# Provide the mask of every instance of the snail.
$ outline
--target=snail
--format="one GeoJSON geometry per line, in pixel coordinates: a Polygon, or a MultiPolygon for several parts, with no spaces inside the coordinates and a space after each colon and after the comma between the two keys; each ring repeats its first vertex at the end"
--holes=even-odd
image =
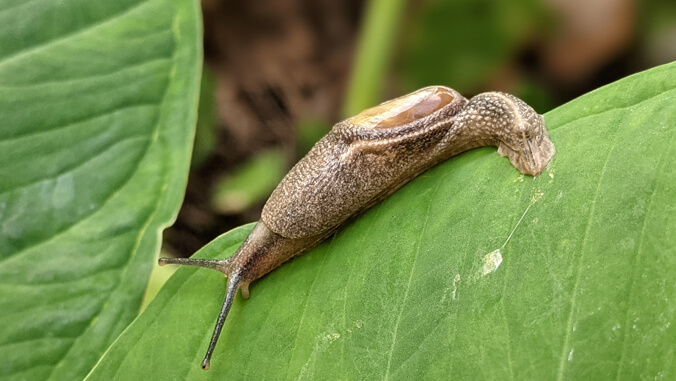
{"type": "Polygon", "coordinates": [[[225,320],[238,290],[244,298],[249,298],[249,284],[292,258],[308,251],[331,235],[350,218],[357,215],[388,196],[412,179],[433,166],[457,154],[476,147],[491,145],[498,146],[498,153],[507,157],[521,173],[537,176],[545,169],[555,152],[542,116],[514,95],[497,92],[482,93],[468,100],[454,90],[440,86],[431,86],[383,103],[336,124],[282,180],[264,206],[261,218],[236,253],[229,258],[212,260],[183,258],[159,258],[159,265],[176,264],[203,267],[220,271],[228,277],[226,294],[202,367],[207,369],[225,320]]]}

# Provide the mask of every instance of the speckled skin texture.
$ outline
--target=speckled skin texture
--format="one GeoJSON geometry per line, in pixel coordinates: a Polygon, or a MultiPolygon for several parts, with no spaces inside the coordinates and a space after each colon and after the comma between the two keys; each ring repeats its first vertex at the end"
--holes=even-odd
{"type": "Polygon", "coordinates": [[[229,276],[227,296],[203,367],[208,367],[208,361],[237,289],[241,289],[244,297],[249,296],[248,285],[293,257],[310,250],[336,231],[345,222],[394,192],[413,178],[440,162],[469,149],[489,145],[498,146],[498,152],[509,159],[520,172],[535,176],[541,173],[554,155],[554,147],[549,138],[543,118],[521,100],[509,94],[494,92],[479,94],[469,101],[453,90],[445,87],[429,87],[385,103],[335,125],[330,133],[320,140],[306,156],[294,166],[277,187],[263,208],[261,219],[247,239],[232,257],[221,260],[165,260],[160,263],[177,263],[213,268],[229,276]]]}
{"type": "MultiPolygon", "coordinates": [[[[270,231],[288,239],[325,238],[347,220],[391,194],[411,179],[440,162],[469,149],[489,145],[497,145],[502,156],[508,156],[513,165],[524,174],[539,175],[554,154],[554,147],[550,140],[542,117],[521,100],[511,95],[497,92],[480,94],[468,101],[455,91],[446,89],[454,94],[454,101],[429,116],[411,123],[386,129],[367,129],[350,123],[350,119],[339,123],[287,174],[268,200],[263,210],[261,221],[270,231]]],[[[301,253],[274,254],[288,259],[301,253]]],[[[304,247],[299,251],[306,251],[310,247],[304,247]]]]}
{"type": "Polygon", "coordinates": [[[309,153],[291,169],[271,195],[264,207],[257,227],[234,256],[229,259],[227,274],[238,274],[241,283],[246,284],[264,275],[291,258],[307,251],[329,236],[346,221],[388,196],[416,176],[435,165],[469,149],[489,145],[498,146],[500,155],[508,156],[513,165],[522,173],[537,176],[546,166],[554,153],[554,147],[550,140],[542,117],[521,100],[509,94],[494,92],[480,94],[468,101],[453,89],[433,86],[452,95],[452,101],[429,115],[405,124],[375,128],[352,123],[355,119],[364,124],[357,116],[337,123],[329,133],[317,143],[309,153]]]}

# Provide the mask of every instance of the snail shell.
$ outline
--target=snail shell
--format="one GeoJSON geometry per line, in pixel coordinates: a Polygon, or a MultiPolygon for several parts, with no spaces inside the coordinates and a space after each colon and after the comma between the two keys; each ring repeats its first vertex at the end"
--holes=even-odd
{"type": "Polygon", "coordinates": [[[391,194],[413,178],[438,163],[467,150],[482,146],[494,145],[522,173],[537,176],[543,171],[555,152],[546,130],[543,117],[518,98],[508,94],[496,92],[483,93],[468,100],[454,90],[440,86],[431,86],[386,102],[336,124],[330,132],[316,144],[308,154],[291,169],[271,195],[263,209],[261,219],[236,253],[228,259],[211,260],[160,258],[160,264],[173,263],[211,268],[223,272],[228,278],[226,296],[202,368],[208,369],[211,356],[228,312],[238,289],[246,299],[249,295],[248,285],[293,257],[310,250],[336,231],[345,222],[391,194]]]}

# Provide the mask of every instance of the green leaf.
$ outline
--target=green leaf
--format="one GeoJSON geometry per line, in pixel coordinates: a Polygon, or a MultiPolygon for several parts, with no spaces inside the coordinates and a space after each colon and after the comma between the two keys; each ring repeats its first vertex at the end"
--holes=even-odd
{"type": "Polygon", "coordinates": [[[546,28],[549,17],[542,2],[533,0],[500,1],[482,0],[455,0],[453,1],[430,1],[418,12],[409,16],[410,30],[403,36],[406,53],[403,57],[403,76],[406,81],[406,89],[413,90],[427,85],[447,84],[462,93],[474,90],[507,64],[524,44],[537,38],[546,28]]]}
{"type": "Polygon", "coordinates": [[[320,139],[330,131],[331,125],[325,121],[317,119],[306,118],[297,123],[296,148],[296,152],[299,157],[305,156],[320,139]]]}
{"type": "MultiPolygon", "coordinates": [[[[152,271],[149,278],[147,287],[144,292],[142,304],[139,311],[142,312],[154,298],[158,293],[162,287],[175,272],[178,268],[175,266],[160,266],[158,265],[153,267],[152,271]]],[[[169,256],[168,253],[161,251],[159,256],[164,257],[169,256]]]]}
{"type": "MultiPolygon", "coordinates": [[[[224,295],[225,280],[218,272],[193,268],[180,268],[142,315],[119,338],[90,375],[89,380],[142,378],[171,379],[420,379],[520,379],[674,379],[676,364],[673,360],[676,331],[676,135],[676,64],[670,64],[621,80],[548,113],[546,119],[558,153],[540,178],[523,177],[491,148],[473,150],[431,169],[355,220],[316,249],[287,263],[252,285],[250,300],[236,299],[208,372],[199,367],[224,295]]],[[[196,257],[227,257],[235,251],[252,225],[225,234],[198,252],[196,257]]]]}
{"type": "Polygon", "coordinates": [[[65,1],[3,1],[0,10],[0,234],[0,379],[59,380],[83,379],[114,340],[137,314],[153,261],[159,248],[161,230],[174,220],[186,182],[196,110],[201,65],[200,24],[197,1],[170,0],[65,1]]]}
{"type": "Polygon", "coordinates": [[[265,201],[285,175],[286,164],[283,151],[278,149],[271,149],[258,153],[252,158],[235,169],[233,173],[220,180],[217,184],[212,199],[213,208],[217,211],[226,214],[240,213],[254,205],[265,201]]]}
{"type": "Polygon", "coordinates": [[[355,115],[365,108],[373,106],[381,101],[381,92],[389,67],[390,59],[401,20],[405,16],[406,0],[369,0],[366,6],[364,20],[361,24],[361,29],[354,63],[348,86],[348,91],[343,108],[344,117],[355,115]]]}

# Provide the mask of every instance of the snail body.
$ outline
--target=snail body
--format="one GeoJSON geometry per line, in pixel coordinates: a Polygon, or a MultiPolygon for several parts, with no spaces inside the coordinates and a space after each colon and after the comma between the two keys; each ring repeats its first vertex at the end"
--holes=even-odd
{"type": "Polygon", "coordinates": [[[202,368],[208,369],[210,359],[224,322],[238,289],[244,298],[249,298],[249,284],[294,257],[310,250],[332,234],[345,222],[387,197],[416,176],[435,165],[469,149],[490,145],[498,146],[498,153],[507,157],[521,173],[537,176],[545,169],[555,151],[547,133],[543,117],[522,101],[509,94],[494,92],[480,94],[468,100],[454,90],[439,86],[431,86],[386,102],[336,124],[283,179],[264,206],[261,218],[248,237],[234,255],[225,259],[211,260],[160,258],[160,264],[181,264],[217,269],[228,277],[226,295],[202,368]]]}

